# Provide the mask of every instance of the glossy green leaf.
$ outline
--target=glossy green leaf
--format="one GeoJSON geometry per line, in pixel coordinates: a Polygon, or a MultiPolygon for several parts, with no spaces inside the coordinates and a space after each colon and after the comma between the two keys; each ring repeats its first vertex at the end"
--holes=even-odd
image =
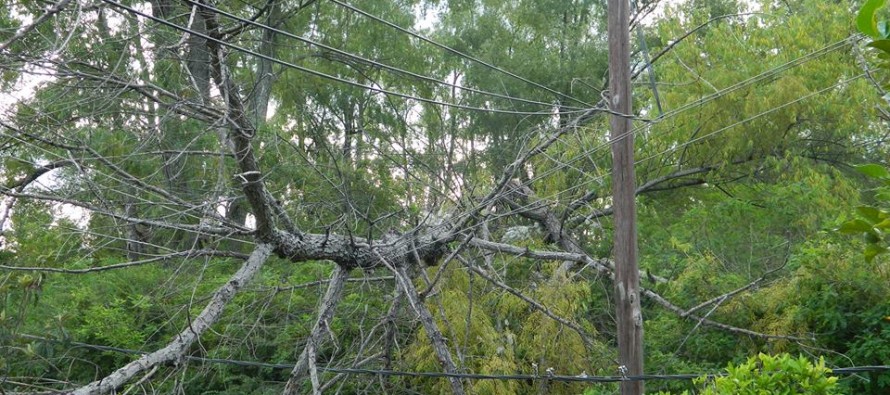
{"type": "Polygon", "coordinates": [[[836,229],[838,232],[848,234],[859,234],[865,232],[872,233],[870,232],[875,232],[873,226],[869,223],[861,219],[855,219],[846,222],[836,229]]]}
{"type": "Polygon", "coordinates": [[[890,39],[884,39],[880,40],[876,40],[869,43],[866,46],[878,49],[886,53],[890,53],[890,39]]]}
{"type": "Polygon", "coordinates": [[[887,248],[881,245],[877,244],[868,244],[865,248],[864,253],[866,261],[871,262],[878,255],[887,252],[887,248]]]}
{"type": "Polygon", "coordinates": [[[876,14],[877,10],[884,6],[885,0],[868,0],[861,8],[856,19],[857,28],[862,33],[875,38],[880,38],[881,36],[878,30],[875,13],[876,14]]]}
{"type": "Polygon", "coordinates": [[[890,173],[887,169],[880,165],[876,164],[866,164],[855,167],[857,171],[870,177],[881,179],[886,179],[890,178],[890,173]]]}
{"type": "Polygon", "coordinates": [[[870,206],[860,206],[855,209],[860,216],[872,225],[876,224],[882,220],[882,214],[880,210],[874,207],[870,206]]]}

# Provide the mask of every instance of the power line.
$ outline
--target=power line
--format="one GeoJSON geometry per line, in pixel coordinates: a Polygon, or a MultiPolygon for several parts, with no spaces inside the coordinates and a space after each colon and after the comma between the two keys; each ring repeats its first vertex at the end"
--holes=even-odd
{"type": "MultiPolygon", "coordinates": [[[[185,0],[186,2],[238,21],[243,23],[248,24],[300,41],[304,43],[322,48],[347,57],[356,60],[376,66],[393,72],[410,76],[414,78],[474,93],[526,103],[553,107],[554,103],[548,103],[511,96],[453,84],[430,77],[389,65],[348,52],[298,35],[251,20],[244,18],[238,16],[215,7],[192,0],[185,0]]],[[[565,108],[576,109],[582,109],[578,107],[564,106],[565,108]]]]}
{"type": "MultiPolygon", "coordinates": [[[[659,123],[664,120],[678,115],[693,108],[698,107],[749,85],[765,80],[786,70],[800,65],[838,49],[842,48],[843,44],[856,36],[852,36],[836,42],[759,74],[748,78],[712,94],[684,105],[676,109],[670,111],[655,119],[654,123],[659,123]]],[[[563,163],[556,167],[536,176],[523,184],[529,185],[533,182],[562,169],[608,146],[618,140],[609,139],[605,142],[583,151],[574,158],[563,163]]],[[[632,133],[637,133],[647,126],[635,127],[632,133]]],[[[652,159],[650,156],[642,160],[652,159]]],[[[758,117],[764,114],[759,114],[754,117],[758,117]]],[[[839,83],[831,87],[839,85],[839,83]]]]}
{"type": "MultiPolygon", "coordinates": [[[[654,120],[656,123],[702,105],[747,86],[760,82],[794,67],[799,66],[824,55],[844,47],[846,43],[857,37],[850,36],[845,38],[746,79],[714,93],[673,110],[654,120]]],[[[829,87],[763,112],[718,130],[702,137],[665,151],[636,161],[635,165],[656,157],[679,149],[692,143],[728,130],[740,124],[745,123],[782,108],[851,81],[862,75],[840,82],[829,87]]],[[[523,185],[530,185],[534,182],[566,167],[619,140],[610,139],[605,142],[583,152],[574,158],[564,162],[555,167],[544,172],[523,183],[523,185]]],[[[489,216],[479,223],[469,226],[466,230],[474,229],[482,224],[520,212],[534,205],[534,202],[523,206],[511,209],[504,213],[500,213],[489,216]]],[[[553,199],[587,185],[596,180],[604,180],[605,175],[594,179],[579,183],[558,192],[552,196],[544,199],[553,199]]],[[[631,132],[635,134],[647,126],[639,126],[631,132]]],[[[331,0],[338,4],[343,4],[336,0],[331,0]]],[[[352,9],[351,5],[346,7],[352,9]]]]}
{"type": "Polygon", "coordinates": [[[435,41],[411,30],[402,27],[350,5],[337,0],[331,0],[332,3],[360,14],[368,18],[391,27],[397,30],[435,46],[446,51],[477,63],[485,67],[505,74],[509,76],[562,97],[575,101],[589,107],[593,107],[592,105],[581,100],[525,78],[457,50],[435,41]]]}
{"type": "MultiPolygon", "coordinates": [[[[652,374],[633,376],[591,376],[584,373],[577,375],[559,375],[547,373],[539,374],[486,374],[431,372],[418,372],[372,369],[317,367],[318,370],[332,373],[356,375],[369,375],[426,378],[458,378],[472,380],[527,381],[547,380],[561,382],[614,383],[632,381],[650,381],[691,380],[701,377],[707,377],[711,378],[725,376],[725,372],[716,372],[658,375],[652,374]]],[[[117,353],[133,355],[145,355],[149,352],[139,350],[54,339],[45,337],[25,334],[18,334],[10,337],[16,337],[24,339],[117,353]]],[[[210,364],[217,364],[246,367],[266,368],[280,370],[291,370],[295,363],[270,363],[240,360],[191,356],[183,356],[186,360],[210,364]]],[[[890,365],[871,365],[831,369],[831,375],[838,376],[869,372],[883,372],[890,371],[890,365]]]]}
{"type": "MultiPolygon", "coordinates": [[[[737,126],[743,124],[801,101],[820,94],[863,77],[864,73],[854,77],[840,81],[827,87],[772,108],[714,131],[708,134],[663,151],[640,159],[635,162],[636,165],[668,153],[673,152],[691,144],[724,132],[737,126]]],[[[581,153],[576,157],[557,166],[523,183],[526,187],[533,182],[561,169],[615,142],[619,139],[610,139],[592,149],[581,153]]],[[[531,202],[525,205],[511,209],[503,213],[492,214],[482,221],[467,228],[466,230],[471,230],[485,223],[514,214],[535,206],[539,203],[531,202]]],[[[570,187],[559,191],[552,195],[542,198],[551,201],[558,199],[562,195],[581,188],[595,181],[601,181],[605,179],[605,175],[582,182],[577,183],[570,187]]]]}
{"type": "Polygon", "coordinates": [[[685,104],[662,115],[658,119],[662,119],[672,117],[689,109],[709,102],[752,84],[771,78],[788,69],[802,65],[810,61],[842,48],[851,41],[859,37],[855,35],[851,35],[846,38],[830,44],[807,54],[791,60],[787,62],[741,81],[696,100],[685,104]]]}
{"type": "MultiPolygon", "coordinates": [[[[174,24],[162,19],[147,15],[124,5],[108,0],[103,0],[108,3],[130,11],[134,13],[180,30],[195,34],[204,38],[221,44],[240,49],[256,56],[260,56],[275,62],[287,63],[278,59],[267,57],[228,43],[174,24]]],[[[815,54],[821,55],[828,52],[828,49],[836,49],[841,47],[831,48],[832,46],[844,43],[847,39],[845,39],[815,52],[802,57],[766,72],[758,76],[765,76],[774,75],[794,65],[798,65],[804,62],[799,60],[807,58],[807,60],[813,59],[815,54]]],[[[561,164],[557,167],[535,177],[526,183],[530,183],[545,176],[561,169],[589,154],[594,152],[603,147],[607,146],[613,141],[610,141],[590,150],[587,150],[576,158],[561,164]]],[[[718,92],[720,94],[726,94],[740,87],[754,83],[760,80],[753,77],[748,79],[723,90],[718,92]]],[[[592,182],[588,181],[570,188],[560,191],[557,195],[570,192],[575,189],[592,182]]],[[[700,105],[721,95],[715,94],[697,101],[695,105],[700,105]]],[[[740,123],[749,121],[749,119],[729,126],[711,134],[712,135],[734,126],[740,123]]],[[[641,160],[646,160],[671,151],[666,151],[641,160]]],[[[677,109],[673,111],[674,115],[686,110],[677,109]]],[[[357,84],[368,89],[380,91],[375,88],[357,84]]],[[[701,140],[703,138],[699,138],[694,141],[687,142],[685,145],[701,140]]],[[[492,219],[505,215],[510,213],[500,214],[492,219]]],[[[341,81],[347,83],[358,84],[351,81],[341,81]]],[[[402,98],[409,95],[399,94],[402,98]]],[[[449,103],[440,103],[444,105],[452,105],[449,103]]],[[[419,100],[421,99],[411,96],[411,98],[419,100]]],[[[484,111],[491,111],[493,110],[480,109],[484,111]]],[[[290,65],[298,68],[300,66],[290,65]]],[[[755,118],[759,116],[764,114],[758,114],[755,118]]],[[[512,210],[511,213],[518,211],[512,210]]],[[[327,76],[333,78],[337,77],[327,76]]]]}
{"type": "MultiPolygon", "coordinates": [[[[316,70],[304,67],[239,46],[211,36],[176,24],[161,18],[153,16],[112,0],[101,0],[113,6],[122,9],[172,28],[218,44],[246,54],[273,62],[283,66],[297,70],[326,79],[342,83],[363,89],[388,95],[435,105],[482,112],[518,115],[542,115],[551,116],[557,114],[553,111],[517,111],[492,108],[484,108],[457,104],[411,95],[353,81],[330,75],[316,70]]],[[[590,111],[584,108],[579,110],[561,111],[562,114],[581,113],[590,111]]],[[[602,109],[598,111],[608,111],[602,109]]]]}

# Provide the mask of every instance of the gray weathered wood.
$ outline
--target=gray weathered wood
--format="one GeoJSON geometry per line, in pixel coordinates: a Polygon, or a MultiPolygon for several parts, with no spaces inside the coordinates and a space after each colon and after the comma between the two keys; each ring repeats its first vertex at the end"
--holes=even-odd
{"type": "Polygon", "coordinates": [[[199,315],[194,318],[188,327],[181,332],[166,346],[154,352],[144,355],[135,361],[131,362],[105,377],[72,391],[72,395],[102,394],[112,392],[140,373],[166,362],[178,360],[184,357],[191,345],[208,329],[219,319],[227,303],[232,300],[239,290],[252,279],[272,252],[272,245],[262,244],[257,247],[239,270],[225,283],[216,291],[210,301],[199,315]]]}
{"type": "MultiPolygon", "coordinates": [[[[609,0],[607,24],[609,45],[609,101],[613,160],[612,179],[615,230],[614,234],[616,315],[618,325],[619,372],[624,375],[635,376],[643,374],[643,326],[640,302],[639,275],[637,264],[637,245],[635,199],[634,147],[630,116],[632,99],[630,86],[629,41],[629,0],[609,0]]],[[[621,383],[621,395],[643,394],[643,381],[627,381],[621,383]]]]}
{"type": "Polygon", "coordinates": [[[334,270],[326,292],[319,305],[316,320],[301,354],[293,369],[283,392],[286,395],[292,395],[300,393],[301,385],[307,374],[311,375],[313,394],[320,394],[320,384],[317,377],[317,371],[314,366],[317,354],[317,350],[333,316],[337,305],[341,299],[344,286],[350,271],[338,265],[334,270]]]}

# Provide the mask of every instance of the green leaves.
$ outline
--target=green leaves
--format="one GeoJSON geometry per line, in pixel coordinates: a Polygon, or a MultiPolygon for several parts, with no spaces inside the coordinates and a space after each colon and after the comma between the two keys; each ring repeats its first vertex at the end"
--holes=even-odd
{"type": "Polygon", "coordinates": [[[835,230],[845,234],[859,234],[865,232],[871,232],[875,229],[867,222],[863,220],[859,219],[854,219],[843,223],[843,224],[835,230]]]}
{"type": "MultiPolygon", "coordinates": [[[[856,19],[857,28],[862,33],[874,38],[886,38],[887,36],[880,31],[878,26],[879,24],[876,17],[876,12],[885,5],[885,0],[869,0],[862,7],[856,19]]],[[[886,29],[880,29],[883,30],[886,32],[886,29]]]]}
{"type": "Polygon", "coordinates": [[[882,39],[880,40],[876,40],[869,43],[866,46],[875,48],[885,52],[886,53],[890,53],[890,40],[886,39],[882,39]]]}
{"type": "MultiPolygon", "coordinates": [[[[865,164],[865,165],[856,166],[856,170],[863,174],[873,178],[884,180],[890,180],[890,173],[887,169],[880,165],[876,164],[865,164]]],[[[883,40],[886,41],[890,44],[890,40],[883,40]]]]}
{"type": "Polygon", "coordinates": [[[878,65],[885,70],[890,70],[890,63],[887,62],[890,58],[890,25],[890,21],[886,20],[878,20],[877,11],[885,5],[885,0],[868,0],[861,8],[857,16],[856,21],[857,29],[864,34],[872,38],[877,39],[865,45],[879,50],[878,58],[882,60],[878,65]]]}
{"type": "Polygon", "coordinates": [[[829,377],[831,370],[826,367],[823,358],[814,364],[803,356],[795,358],[787,354],[772,356],[762,353],[737,366],[730,364],[727,368],[727,376],[715,378],[712,383],[707,377],[696,379],[695,384],[706,385],[702,393],[713,395],[731,394],[735,395],[742,394],[758,395],[767,393],[774,394],[816,394],[820,395],[837,394],[837,377],[829,377]]]}
{"type": "Polygon", "coordinates": [[[869,177],[883,181],[884,185],[874,197],[881,203],[881,207],[866,205],[859,206],[855,209],[857,217],[841,224],[835,231],[845,234],[862,234],[867,245],[864,250],[865,261],[871,262],[875,257],[888,251],[884,235],[890,228],[890,212],[887,208],[890,204],[890,199],[887,198],[888,194],[884,193],[890,185],[890,171],[878,164],[866,164],[855,167],[857,171],[869,177]]]}

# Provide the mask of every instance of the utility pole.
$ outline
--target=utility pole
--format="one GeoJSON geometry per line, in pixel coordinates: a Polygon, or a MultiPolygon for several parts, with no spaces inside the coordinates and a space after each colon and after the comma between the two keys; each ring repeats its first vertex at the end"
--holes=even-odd
{"type": "MultiPolygon", "coordinates": [[[[613,165],[612,171],[614,219],[615,288],[619,357],[619,373],[625,376],[638,376],[643,374],[643,350],[642,343],[643,327],[639,286],[639,273],[637,261],[637,244],[635,198],[634,141],[631,131],[632,98],[630,85],[629,0],[608,0],[609,76],[609,107],[613,112],[610,118],[613,165]]],[[[620,386],[622,395],[639,395],[643,393],[643,381],[623,381],[620,386]]]]}

